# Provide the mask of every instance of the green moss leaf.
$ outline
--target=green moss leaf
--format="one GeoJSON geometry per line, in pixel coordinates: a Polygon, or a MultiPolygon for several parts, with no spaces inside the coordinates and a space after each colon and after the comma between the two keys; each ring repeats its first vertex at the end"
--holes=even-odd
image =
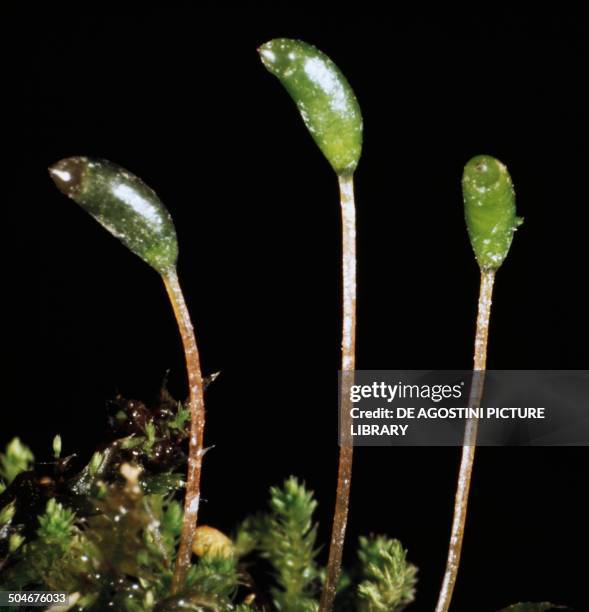
{"type": "Polygon", "coordinates": [[[260,524],[260,548],[274,567],[278,589],[273,589],[274,602],[278,610],[287,610],[291,612],[310,612],[319,608],[314,596],[312,583],[317,580],[319,574],[315,561],[316,526],[312,524],[312,516],[317,504],[310,492],[292,476],[284,484],[282,488],[275,487],[271,488],[270,513],[260,524]]]}
{"type": "Polygon", "coordinates": [[[233,539],[234,541],[235,553],[238,558],[248,555],[257,548],[259,547],[259,540],[261,519],[258,515],[257,517],[250,517],[244,520],[239,526],[233,539]]]}
{"type": "Polygon", "coordinates": [[[380,536],[368,538],[360,538],[358,555],[361,562],[364,580],[358,585],[359,609],[366,612],[394,612],[402,609],[414,600],[417,568],[406,561],[406,552],[399,541],[380,536]]]}
{"type": "Polygon", "coordinates": [[[63,546],[64,550],[68,546],[73,533],[75,515],[73,511],[64,507],[53,498],[48,501],[45,513],[39,516],[39,526],[37,533],[40,540],[48,544],[55,544],[63,546]]]}
{"type": "Polygon", "coordinates": [[[236,558],[232,555],[205,555],[199,559],[198,563],[190,567],[186,582],[187,586],[187,590],[199,593],[203,595],[212,595],[224,598],[231,598],[237,589],[238,580],[237,575],[237,563],[236,558]]]}
{"type": "Polygon", "coordinates": [[[31,469],[34,460],[34,456],[30,449],[25,445],[16,437],[8,443],[4,454],[0,453],[0,475],[9,485],[19,473],[31,469]]]}
{"type": "Polygon", "coordinates": [[[168,427],[175,430],[185,430],[189,421],[190,417],[190,411],[182,405],[182,403],[178,402],[177,407],[177,411],[173,418],[168,422],[168,427]]]}
{"type": "Polygon", "coordinates": [[[337,174],[350,174],[354,172],[360,158],[362,146],[362,119],[360,107],[352,89],[343,74],[330,58],[313,46],[303,41],[283,38],[271,40],[260,47],[259,51],[262,61],[267,69],[279,79],[295,102],[306,126],[317,144],[337,174]]]}
{"type": "Polygon", "coordinates": [[[14,501],[0,508],[0,528],[4,527],[10,523],[14,517],[16,510],[14,501]]]}
{"type": "Polygon", "coordinates": [[[62,441],[61,437],[58,433],[54,438],[52,444],[53,453],[55,458],[60,458],[62,450],[62,441]]]}
{"type": "Polygon", "coordinates": [[[516,216],[515,195],[511,178],[504,164],[491,156],[479,155],[470,160],[465,166],[462,183],[466,222],[471,244],[480,267],[486,270],[499,268],[508,254],[514,232],[523,220],[516,216]]]}
{"type": "Polygon", "coordinates": [[[175,229],[170,215],[153,190],[131,173],[107,160],[93,159],[82,157],[70,157],[62,160],[53,165],[49,170],[51,176],[58,188],[88,212],[104,227],[144,261],[164,275],[176,264],[178,250],[175,229]]]}

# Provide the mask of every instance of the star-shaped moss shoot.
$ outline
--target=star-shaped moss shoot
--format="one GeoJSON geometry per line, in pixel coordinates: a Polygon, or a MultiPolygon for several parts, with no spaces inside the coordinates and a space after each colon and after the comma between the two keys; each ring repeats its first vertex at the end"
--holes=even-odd
{"type": "Polygon", "coordinates": [[[342,378],[340,410],[341,418],[340,452],[336,500],[326,580],[319,608],[325,612],[332,609],[339,576],[346,529],[352,468],[353,447],[350,432],[351,423],[349,389],[353,383],[355,362],[356,282],[356,230],[353,175],[361,155],[363,126],[360,108],[353,91],[343,74],[330,58],[313,46],[300,40],[274,39],[259,47],[260,57],[266,68],[279,79],[294,101],[309,132],[338,176],[342,216],[342,267],[343,285],[342,378]]]}
{"type": "Polygon", "coordinates": [[[338,175],[353,173],[358,163],[362,148],[362,118],[359,105],[352,89],[344,76],[331,59],[315,47],[303,41],[290,39],[275,39],[266,43],[259,48],[260,57],[266,68],[279,79],[295,102],[306,126],[315,141],[338,175]]]}
{"type": "MultiPolygon", "coordinates": [[[[483,397],[492,296],[496,271],[503,263],[509,251],[515,230],[523,221],[516,215],[515,194],[511,178],[505,165],[493,157],[485,155],[474,156],[466,165],[463,174],[462,183],[466,222],[469,236],[481,272],[473,363],[473,376],[469,399],[469,407],[479,407],[483,397]]],[[[466,517],[469,491],[476,446],[478,423],[476,419],[469,419],[466,424],[458,482],[455,498],[454,513],[446,569],[435,612],[448,612],[450,605],[459,567],[466,517]]]]}
{"type": "Polygon", "coordinates": [[[193,328],[176,272],[176,263],[178,252],[175,228],[169,213],[153,190],[140,179],[123,168],[106,160],[83,157],[69,157],[58,162],[49,168],[50,176],[61,191],[77,203],[134,253],[155,269],[162,277],[175,314],[184,348],[188,375],[191,428],[188,463],[188,471],[182,532],[172,584],[172,591],[176,592],[183,586],[189,565],[200,499],[200,479],[203,451],[204,417],[203,386],[198,349],[193,328]]]}
{"type": "Polygon", "coordinates": [[[472,158],[465,166],[462,183],[466,223],[471,242],[477,261],[482,269],[498,269],[503,262],[510,248],[514,232],[523,220],[516,216],[515,194],[511,178],[505,165],[493,157],[484,155],[479,155],[472,158]]]}

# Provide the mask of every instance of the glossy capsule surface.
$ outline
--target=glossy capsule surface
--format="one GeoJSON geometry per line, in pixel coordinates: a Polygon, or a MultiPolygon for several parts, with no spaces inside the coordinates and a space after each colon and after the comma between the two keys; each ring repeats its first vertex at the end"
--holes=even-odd
{"type": "Polygon", "coordinates": [[[50,176],[61,191],[77,203],[132,251],[164,276],[176,263],[178,252],[176,234],[173,222],[169,213],[153,190],[140,179],[123,168],[107,160],[82,157],[72,157],[61,160],[49,168],[50,176]]]}
{"type": "Polygon", "coordinates": [[[299,40],[282,38],[269,41],[260,47],[258,51],[265,67],[278,78],[295,102],[305,124],[317,144],[338,175],[352,174],[357,166],[362,150],[362,120],[361,111],[354,92],[343,74],[329,57],[312,45],[299,40]]]}

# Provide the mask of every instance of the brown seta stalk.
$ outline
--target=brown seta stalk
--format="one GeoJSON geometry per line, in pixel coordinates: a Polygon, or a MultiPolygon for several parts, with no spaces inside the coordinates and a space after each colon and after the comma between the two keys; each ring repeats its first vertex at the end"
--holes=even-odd
{"type": "MultiPolygon", "coordinates": [[[[446,568],[435,612],[448,612],[453,594],[460,562],[465,526],[469,493],[476,447],[478,424],[478,419],[468,419],[466,423],[458,480],[455,498],[454,511],[446,568]]],[[[480,407],[483,395],[486,365],[489,324],[495,275],[495,269],[482,269],[481,276],[474,353],[473,376],[468,405],[471,409],[480,407]]]]}
{"type": "Polygon", "coordinates": [[[347,522],[352,471],[353,447],[351,436],[350,388],[354,380],[355,358],[356,294],[356,229],[353,175],[340,176],[339,180],[342,224],[342,261],[343,307],[340,409],[340,449],[336,498],[326,577],[320,603],[320,612],[327,612],[332,609],[340,573],[347,522]]]}
{"type": "Polygon", "coordinates": [[[177,555],[171,585],[171,593],[176,594],[183,587],[190,564],[192,552],[192,544],[196,528],[200,499],[200,482],[202,465],[205,416],[202,378],[199,355],[194,331],[175,269],[171,269],[163,276],[164,282],[178,325],[184,349],[188,376],[190,423],[190,434],[187,476],[183,518],[179,549],[177,555]]]}

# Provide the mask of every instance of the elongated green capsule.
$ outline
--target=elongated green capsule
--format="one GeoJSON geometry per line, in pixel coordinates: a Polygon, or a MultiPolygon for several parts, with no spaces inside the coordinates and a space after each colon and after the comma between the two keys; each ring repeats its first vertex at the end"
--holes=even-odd
{"type": "Polygon", "coordinates": [[[306,126],[317,144],[338,175],[352,174],[357,166],[361,153],[362,145],[362,119],[360,107],[352,89],[344,76],[331,59],[315,47],[300,40],[286,39],[275,39],[266,43],[259,48],[260,57],[266,68],[279,79],[295,102],[306,126]]]}
{"type": "Polygon", "coordinates": [[[178,251],[175,229],[170,215],[153,190],[143,183],[139,178],[113,163],[106,160],[81,157],[70,157],[60,161],[49,168],[49,173],[59,189],[77,203],[132,251],[160,273],[165,275],[170,269],[175,267],[178,251]]]}
{"type": "Polygon", "coordinates": [[[491,156],[479,155],[472,158],[465,166],[462,183],[466,222],[471,243],[480,267],[484,270],[496,269],[500,267],[508,253],[514,232],[524,220],[516,216],[515,194],[511,178],[505,165],[491,156]]]}

